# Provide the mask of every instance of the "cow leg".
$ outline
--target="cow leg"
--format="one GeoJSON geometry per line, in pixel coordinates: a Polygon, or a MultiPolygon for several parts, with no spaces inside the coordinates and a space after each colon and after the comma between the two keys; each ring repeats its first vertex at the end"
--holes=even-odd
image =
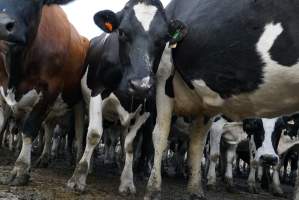
{"type": "Polygon", "coordinates": [[[190,136],[190,141],[188,155],[188,162],[190,170],[190,177],[188,183],[188,188],[187,188],[190,195],[190,199],[206,199],[204,193],[202,186],[201,173],[201,162],[203,155],[204,148],[206,141],[206,137],[208,133],[208,129],[210,128],[210,123],[206,124],[204,122],[204,117],[199,118],[193,122],[192,132],[190,136]]]}
{"type": "Polygon", "coordinates": [[[12,152],[14,149],[14,135],[10,129],[9,131],[9,150],[12,152]]]}
{"type": "Polygon", "coordinates": [[[136,191],[133,178],[133,143],[137,133],[141,126],[145,123],[149,116],[149,113],[145,113],[139,117],[139,113],[137,113],[136,120],[135,124],[133,126],[129,128],[129,132],[128,133],[125,137],[125,142],[124,146],[125,150],[125,165],[121,175],[121,183],[119,187],[119,192],[122,193],[130,193],[135,195],[136,191]]]}
{"type": "Polygon", "coordinates": [[[175,156],[176,156],[176,175],[179,176],[183,177],[185,176],[184,163],[186,150],[188,145],[187,146],[186,142],[183,141],[179,143],[177,149],[175,156]]]}
{"type": "Polygon", "coordinates": [[[153,132],[154,156],[154,164],[151,170],[151,174],[147,186],[147,192],[144,199],[146,200],[151,199],[161,199],[161,163],[163,154],[167,146],[171,123],[172,116],[174,105],[174,99],[169,96],[167,96],[166,91],[167,81],[171,76],[173,70],[173,66],[168,63],[171,62],[171,53],[169,48],[165,48],[157,73],[156,104],[157,115],[155,127],[153,132]]]}
{"type": "Polygon", "coordinates": [[[251,162],[250,167],[250,171],[248,179],[248,185],[250,194],[251,193],[257,194],[258,192],[256,186],[256,172],[258,165],[257,167],[257,163],[253,162],[251,162]]]}
{"type": "Polygon", "coordinates": [[[235,192],[234,188],[233,177],[233,173],[232,175],[233,169],[233,163],[235,159],[236,155],[237,144],[229,144],[226,153],[226,166],[225,179],[226,189],[230,192],[235,192]]]}
{"type": "Polygon", "coordinates": [[[41,155],[36,162],[35,166],[43,168],[49,167],[48,166],[50,162],[50,157],[51,145],[53,136],[54,124],[51,122],[45,122],[44,125],[44,133],[45,141],[43,150],[41,155]]]}
{"type": "MultiPolygon", "coordinates": [[[[294,193],[293,198],[293,200],[299,200],[299,166],[296,170],[297,174],[296,180],[294,193]]],[[[299,165],[299,158],[297,161],[297,165],[299,165]]]]}
{"type": "Polygon", "coordinates": [[[4,129],[3,138],[2,136],[1,146],[2,148],[6,148],[6,144],[7,136],[9,133],[9,131],[7,127],[5,131],[4,129]]]}
{"type": "Polygon", "coordinates": [[[73,175],[69,180],[67,184],[68,187],[79,191],[84,191],[86,186],[86,180],[89,170],[91,157],[96,146],[97,146],[101,139],[103,131],[102,124],[102,99],[100,94],[98,95],[93,97],[92,96],[90,100],[89,113],[89,124],[87,136],[86,141],[86,145],[84,153],[79,163],[78,163],[73,175]]]}
{"type": "Polygon", "coordinates": [[[56,98],[56,95],[48,96],[50,95],[45,94],[42,98],[33,108],[26,119],[25,118],[24,124],[22,128],[22,146],[21,151],[13,169],[10,174],[6,182],[11,185],[27,185],[29,181],[30,176],[31,156],[32,144],[38,133],[41,126],[49,111],[49,107],[56,98]]]}
{"type": "Polygon", "coordinates": [[[51,158],[54,159],[58,156],[59,142],[60,144],[62,136],[61,134],[62,130],[61,132],[61,127],[58,125],[56,125],[54,129],[53,136],[53,140],[51,150],[51,158]]]}
{"type": "Polygon", "coordinates": [[[82,152],[83,152],[82,148],[83,144],[84,122],[84,106],[83,102],[81,102],[76,105],[75,105],[74,109],[75,121],[75,131],[76,155],[76,164],[82,156],[82,152]]]}
{"type": "Polygon", "coordinates": [[[283,196],[283,191],[281,187],[279,173],[280,166],[278,165],[276,166],[274,166],[273,173],[273,194],[276,196],[283,196]]]}
{"type": "Polygon", "coordinates": [[[215,189],[216,185],[216,180],[217,178],[216,173],[216,169],[217,161],[219,160],[220,152],[220,144],[221,134],[217,134],[219,133],[216,131],[215,132],[211,130],[210,133],[210,145],[209,162],[209,166],[207,178],[208,182],[207,183],[207,187],[213,189],[215,189]]]}

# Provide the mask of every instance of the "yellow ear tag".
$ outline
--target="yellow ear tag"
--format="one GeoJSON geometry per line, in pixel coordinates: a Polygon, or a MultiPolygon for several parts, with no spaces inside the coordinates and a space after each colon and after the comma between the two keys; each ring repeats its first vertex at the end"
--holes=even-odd
{"type": "Polygon", "coordinates": [[[105,22],[105,24],[104,24],[106,29],[111,32],[113,31],[113,25],[109,22],[105,22]]]}
{"type": "Polygon", "coordinates": [[[294,122],[296,121],[292,120],[288,122],[288,124],[293,125],[296,123],[294,122]]]}
{"type": "Polygon", "coordinates": [[[176,43],[169,45],[169,48],[174,49],[177,47],[177,43],[176,43]]]}

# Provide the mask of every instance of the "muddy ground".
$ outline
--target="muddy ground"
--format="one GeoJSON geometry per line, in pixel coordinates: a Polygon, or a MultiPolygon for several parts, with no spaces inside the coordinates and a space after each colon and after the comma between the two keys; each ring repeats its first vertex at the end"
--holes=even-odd
{"type": "MultiPolygon", "coordinates": [[[[68,191],[65,187],[65,184],[72,174],[73,168],[64,163],[64,159],[58,159],[47,169],[41,169],[33,168],[32,171],[31,181],[28,186],[22,187],[11,187],[4,185],[0,185],[0,200],[82,200],[120,200],[143,199],[146,182],[147,181],[137,177],[135,181],[138,193],[134,196],[122,196],[118,194],[119,176],[116,170],[111,169],[111,167],[106,167],[100,162],[97,164],[96,169],[88,178],[88,184],[87,191],[83,194],[79,194],[72,191],[68,191]]],[[[238,193],[229,193],[220,185],[217,191],[208,191],[207,196],[209,200],[285,200],[286,198],[278,198],[271,195],[266,192],[260,192],[260,194],[251,194],[247,192],[245,179],[237,179],[236,182],[238,193]]],[[[181,200],[186,199],[186,180],[179,178],[163,177],[163,187],[162,200],[181,200]]],[[[6,177],[11,169],[16,158],[13,154],[6,150],[0,149],[0,178],[2,179],[6,177]]],[[[287,199],[291,199],[292,189],[290,186],[284,186],[284,191],[286,192],[287,199]]]]}

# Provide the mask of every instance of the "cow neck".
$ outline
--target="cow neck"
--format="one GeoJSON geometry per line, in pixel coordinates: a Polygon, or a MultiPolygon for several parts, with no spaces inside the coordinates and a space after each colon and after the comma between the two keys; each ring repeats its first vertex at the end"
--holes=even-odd
{"type": "Polygon", "coordinates": [[[40,25],[42,15],[42,11],[43,9],[42,8],[38,15],[38,25],[35,26],[32,22],[28,26],[31,27],[31,31],[28,38],[27,39],[27,43],[24,45],[12,45],[7,48],[6,57],[6,68],[8,76],[7,90],[8,89],[10,89],[15,92],[15,95],[16,101],[20,95],[19,93],[18,95],[18,88],[22,81],[24,77],[24,72],[27,62],[26,58],[30,51],[38,33],[38,32],[40,25]]]}

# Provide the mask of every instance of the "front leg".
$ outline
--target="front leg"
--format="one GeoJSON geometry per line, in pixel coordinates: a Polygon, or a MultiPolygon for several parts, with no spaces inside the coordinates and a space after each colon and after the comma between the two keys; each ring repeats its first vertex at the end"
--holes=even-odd
{"type": "Polygon", "coordinates": [[[236,144],[228,144],[228,148],[226,152],[226,165],[225,180],[226,188],[228,191],[229,192],[236,192],[235,188],[234,190],[233,175],[233,163],[235,159],[236,155],[236,150],[238,145],[236,144]]]}
{"type": "Polygon", "coordinates": [[[205,124],[204,121],[204,117],[198,117],[193,123],[192,132],[190,136],[190,141],[188,155],[189,160],[188,161],[189,166],[190,170],[190,177],[188,183],[188,188],[187,188],[190,195],[190,199],[206,199],[204,193],[202,186],[201,173],[201,162],[203,155],[204,148],[206,140],[206,137],[208,133],[211,123],[209,122],[205,124]]]}
{"type": "Polygon", "coordinates": [[[42,123],[48,114],[49,108],[53,101],[53,96],[44,95],[34,107],[25,120],[22,129],[22,142],[23,142],[22,146],[21,151],[13,169],[11,172],[9,177],[7,181],[8,184],[17,186],[22,185],[27,185],[29,181],[30,175],[29,171],[31,166],[31,156],[32,142],[36,137],[40,128],[42,123]]]}
{"type": "Polygon", "coordinates": [[[86,183],[86,179],[89,171],[90,165],[90,161],[94,150],[96,146],[97,146],[101,139],[103,131],[102,124],[102,99],[101,94],[96,95],[98,96],[91,97],[90,101],[89,112],[89,124],[87,136],[86,141],[86,145],[84,153],[79,163],[78,163],[73,175],[69,180],[67,184],[68,187],[79,191],[84,191],[85,189],[86,183]]]}
{"type": "Polygon", "coordinates": [[[280,166],[279,165],[275,165],[277,166],[274,166],[273,173],[273,193],[275,196],[279,196],[282,197],[283,195],[283,191],[281,187],[279,173],[280,166]]]}
{"type": "Polygon", "coordinates": [[[256,186],[256,175],[257,163],[254,161],[253,160],[250,164],[250,171],[248,179],[248,185],[250,194],[251,193],[257,194],[258,192],[256,186]]]}
{"type": "Polygon", "coordinates": [[[136,117],[136,121],[134,125],[130,127],[128,132],[126,136],[125,137],[125,142],[124,146],[125,152],[125,165],[121,175],[121,183],[119,187],[119,192],[122,193],[128,193],[135,194],[136,192],[133,176],[133,159],[134,161],[133,154],[133,143],[135,138],[138,131],[141,127],[146,121],[149,117],[150,113],[143,113],[140,117],[139,112],[136,117]]]}
{"type": "Polygon", "coordinates": [[[146,194],[144,198],[146,200],[157,199],[161,199],[161,163],[163,154],[167,146],[168,138],[170,130],[172,116],[174,105],[174,100],[172,95],[174,91],[173,90],[167,95],[166,89],[167,84],[174,84],[168,80],[171,80],[171,76],[173,71],[173,67],[171,61],[171,50],[168,48],[166,48],[163,53],[157,73],[156,103],[157,115],[155,127],[153,132],[154,156],[154,164],[151,170],[151,174],[147,186],[147,190],[146,194]]]}

